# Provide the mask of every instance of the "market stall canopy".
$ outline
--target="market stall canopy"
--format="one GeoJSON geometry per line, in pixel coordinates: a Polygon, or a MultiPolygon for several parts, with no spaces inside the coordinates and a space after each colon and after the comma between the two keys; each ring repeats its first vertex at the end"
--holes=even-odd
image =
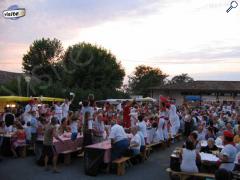
{"type": "Polygon", "coordinates": [[[147,98],[137,98],[136,101],[145,102],[156,102],[156,100],[150,97],[145,97],[147,98]]]}
{"type": "Polygon", "coordinates": [[[29,101],[32,99],[29,97],[15,96],[0,96],[0,102],[24,102],[29,101]]]}

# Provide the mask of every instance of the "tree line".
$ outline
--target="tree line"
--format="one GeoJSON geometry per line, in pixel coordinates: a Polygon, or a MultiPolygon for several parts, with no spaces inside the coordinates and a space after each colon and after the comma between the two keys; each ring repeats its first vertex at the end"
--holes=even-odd
{"type": "Polygon", "coordinates": [[[111,52],[103,47],[84,42],[75,44],[64,50],[62,43],[57,39],[43,38],[34,41],[30,46],[28,51],[23,55],[22,66],[24,76],[2,85],[0,88],[0,95],[19,95],[26,96],[26,87],[29,85],[31,96],[39,96],[66,97],[71,92],[76,93],[76,99],[81,100],[86,98],[90,94],[94,94],[96,99],[117,98],[128,98],[131,94],[147,96],[149,92],[150,87],[168,84],[174,84],[194,81],[189,75],[184,73],[173,77],[170,81],[168,75],[161,71],[161,69],[143,65],[137,66],[132,74],[128,76],[128,84],[124,86],[123,82],[125,75],[125,71],[120,62],[111,52]],[[24,77],[31,77],[30,82],[25,81],[24,77]]]}

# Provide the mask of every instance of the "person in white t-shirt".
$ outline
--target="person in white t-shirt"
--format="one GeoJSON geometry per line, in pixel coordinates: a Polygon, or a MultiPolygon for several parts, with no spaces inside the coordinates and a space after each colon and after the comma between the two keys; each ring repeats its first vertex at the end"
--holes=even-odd
{"type": "Polygon", "coordinates": [[[137,120],[138,122],[138,114],[137,109],[138,108],[134,107],[130,110],[130,117],[131,127],[132,127],[136,126],[137,120]]]}
{"type": "Polygon", "coordinates": [[[117,122],[113,121],[112,120],[112,124],[111,131],[109,137],[109,139],[111,139],[112,148],[111,155],[112,160],[114,160],[121,157],[127,152],[129,145],[128,139],[123,127],[115,123],[117,122]]]}
{"type": "Polygon", "coordinates": [[[145,121],[144,120],[142,115],[141,115],[139,116],[138,117],[138,124],[137,124],[139,128],[139,131],[141,131],[143,135],[145,142],[146,144],[147,140],[147,126],[145,121]]]}
{"type": "Polygon", "coordinates": [[[70,101],[67,97],[64,102],[65,103],[62,103],[61,107],[62,105],[62,114],[63,118],[66,118],[68,116],[69,108],[75,96],[73,93],[73,97],[70,101]]]}
{"type": "Polygon", "coordinates": [[[54,104],[54,118],[55,116],[58,120],[58,122],[61,122],[63,116],[62,105],[61,107],[60,102],[58,102],[54,104]]]}
{"type": "Polygon", "coordinates": [[[33,106],[34,102],[33,100],[30,100],[28,104],[25,106],[25,110],[23,116],[25,123],[26,125],[28,121],[29,122],[30,122],[32,117],[33,106]]]}
{"type": "Polygon", "coordinates": [[[139,134],[136,132],[138,132],[138,128],[137,127],[133,127],[131,130],[131,131],[133,135],[133,137],[130,142],[130,146],[129,146],[133,156],[140,154],[141,142],[141,138],[139,134]]]}

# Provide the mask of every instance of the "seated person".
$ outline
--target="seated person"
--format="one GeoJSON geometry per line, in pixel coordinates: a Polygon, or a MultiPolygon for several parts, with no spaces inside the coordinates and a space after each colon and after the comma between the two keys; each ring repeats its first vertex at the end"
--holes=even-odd
{"type": "Polygon", "coordinates": [[[239,144],[240,142],[240,126],[238,126],[236,134],[234,137],[234,140],[233,140],[235,144],[239,144]]]}
{"type": "Polygon", "coordinates": [[[194,147],[194,146],[193,142],[189,139],[188,139],[185,144],[186,147],[182,149],[181,156],[182,161],[181,164],[180,169],[181,167],[181,171],[185,172],[196,173],[198,172],[198,169],[196,161],[201,159],[200,155],[196,151],[194,147]]]}
{"type": "Polygon", "coordinates": [[[26,144],[26,134],[24,129],[21,124],[22,123],[16,123],[17,130],[13,135],[13,136],[15,139],[15,140],[12,144],[11,150],[15,158],[17,158],[16,148],[19,147],[25,146],[26,144]]]}
{"type": "Polygon", "coordinates": [[[217,151],[218,149],[216,145],[215,146],[215,142],[213,138],[209,138],[207,142],[207,146],[206,147],[202,147],[201,150],[201,152],[208,153],[212,154],[212,151],[217,151]]]}
{"type": "Polygon", "coordinates": [[[196,140],[201,141],[205,140],[205,135],[206,135],[203,125],[199,125],[198,128],[198,132],[197,130],[198,134],[198,139],[196,140]]]}
{"type": "Polygon", "coordinates": [[[126,134],[123,127],[115,123],[117,122],[113,121],[111,122],[112,124],[111,131],[109,137],[109,139],[111,139],[112,148],[111,155],[111,159],[114,160],[123,156],[127,151],[129,146],[129,142],[126,134]]]}
{"type": "Polygon", "coordinates": [[[141,142],[141,138],[138,132],[138,127],[133,127],[131,130],[131,131],[133,135],[133,137],[130,142],[130,146],[129,147],[132,155],[135,156],[139,154],[140,154],[141,142]]]}
{"type": "Polygon", "coordinates": [[[232,180],[232,176],[231,172],[228,171],[224,169],[220,169],[216,171],[215,174],[215,179],[218,180],[232,180]]]}
{"type": "Polygon", "coordinates": [[[193,142],[194,148],[195,149],[200,150],[201,149],[201,145],[199,141],[197,140],[198,138],[198,136],[196,132],[192,132],[189,136],[189,138],[188,136],[189,140],[193,142]]]}
{"type": "Polygon", "coordinates": [[[216,139],[215,135],[214,130],[212,127],[208,127],[206,136],[205,137],[206,141],[207,140],[210,138],[216,139]]]}
{"type": "Polygon", "coordinates": [[[140,152],[143,152],[145,149],[146,144],[144,136],[141,130],[140,131],[140,127],[138,127],[138,132],[137,132],[139,135],[141,139],[141,143],[140,152]]]}
{"type": "Polygon", "coordinates": [[[223,141],[224,147],[221,152],[219,156],[221,163],[220,168],[225,169],[229,171],[232,171],[234,168],[234,162],[237,152],[237,150],[234,143],[233,144],[233,139],[234,135],[230,132],[228,131],[224,131],[224,139],[223,141]]]}

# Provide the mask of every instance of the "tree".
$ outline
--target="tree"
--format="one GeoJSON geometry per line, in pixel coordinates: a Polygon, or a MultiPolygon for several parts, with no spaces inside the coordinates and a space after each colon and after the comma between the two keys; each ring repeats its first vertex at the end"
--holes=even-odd
{"type": "Polygon", "coordinates": [[[89,92],[96,94],[95,98],[103,98],[109,95],[114,94],[122,85],[125,74],[125,72],[120,63],[117,61],[115,56],[105,49],[101,47],[87,43],[79,43],[69,47],[66,51],[61,66],[64,70],[64,85],[71,89],[75,88],[80,91],[89,92]]]}
{"type": "Polygon", "coordinates": [[[148,88],[159,85],[164,84],[164,80],[169,76],[164,73],[158,68],[154,68],[149,66],[141,65],[137,67],[136,67],[133,75],[129,76],[129,89],[132,94],[139,95],[147,96],[149,92],[149,90],[148,88]]]}
{"type": "Polygon", "coordinates": [[[58,63],[62,60],[63,52],[63,47],[60,41],[54,38],[53,40],[52,40],[48,38],[46,39],[43,38],[39,40],[35,40],[30,47],[29,51],[23,57],[23,71],[27,74],[29,74],[41,80],[45,81],[56,80],[60,75],[61,69],[59,69],[58,63]]]}
{"type": "Polygon", "coordinates": [[[182,74],[174,76],[169,83],[172,84],[178,84],[192,82],[195,80],[186,73],[182,73],[182,74]]]}

